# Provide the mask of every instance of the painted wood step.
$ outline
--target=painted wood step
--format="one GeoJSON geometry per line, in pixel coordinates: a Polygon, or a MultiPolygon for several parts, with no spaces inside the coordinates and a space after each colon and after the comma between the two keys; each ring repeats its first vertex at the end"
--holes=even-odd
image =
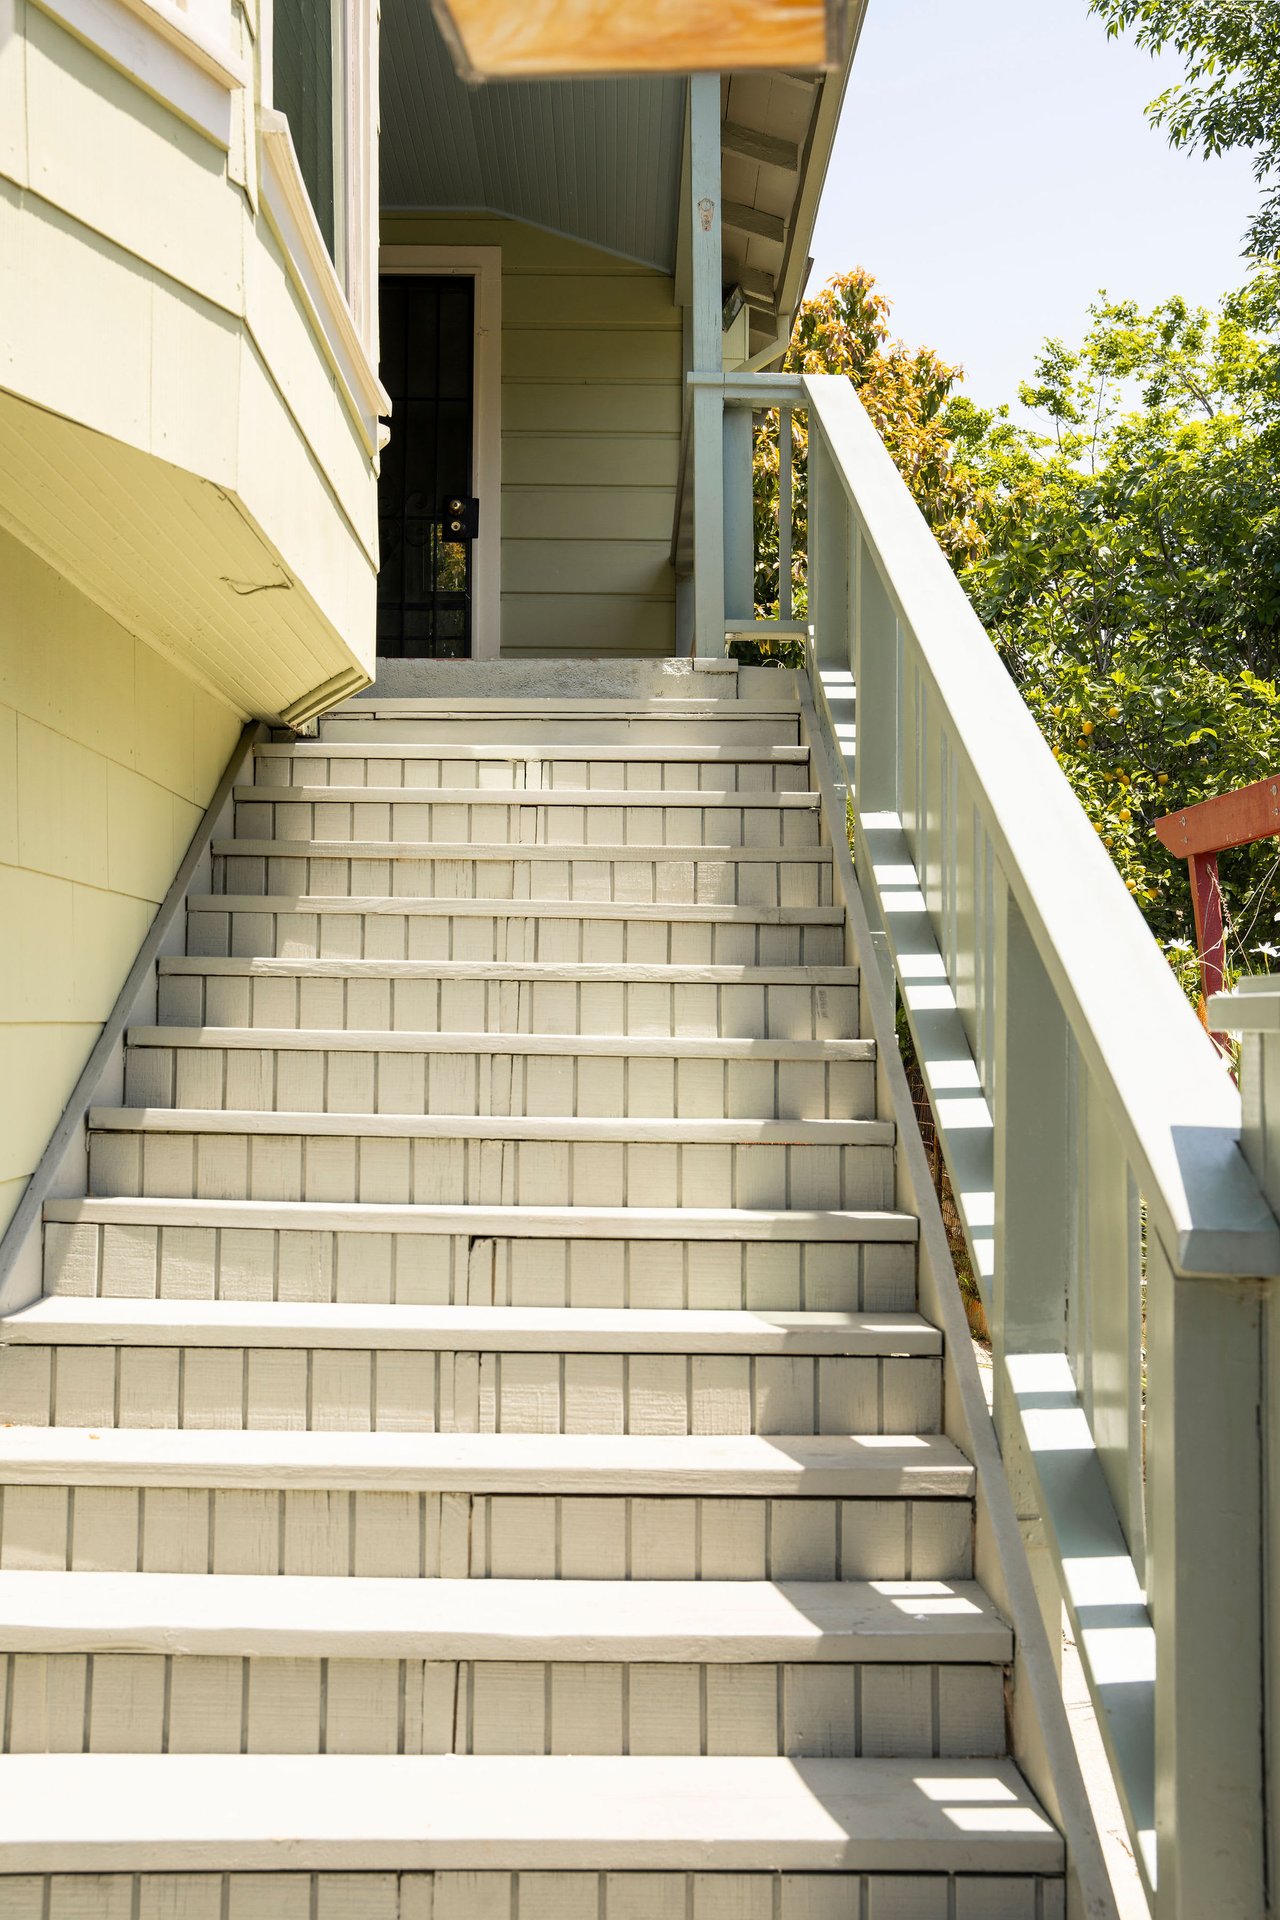
{"type": "Polygon", "coordinates": [[[189,1654],[328,1658],[689,1663],[744,1665],[766,1662],[824,1666],[840,1662],[1005,1665],[1013,1655],[1011,1631],[979,1584],[967,1581],[755,1582],[427,1581],[151,1574],[107,1575],[0,1571],[0,1652],[189,1654]]]}
{"type": "MultiPolygon", "coordinates": [[[[17,1441],[45,1441],[44,1472],[10,1472],[0,1508],[0,1565],[5,1568],[262,1576],[650,1581],[730,1581],[955,1580],[973,1577],[973,1507],[967,1492],[919,1493],[920,1473],[898,1493],[868,1493],[864,1473],[847,1475],[842,1495],[808,1493],[803,1475],[782,1492],[750,1494],[705,1474],[664,1493],[552,1490],[532,1469],[528,1450],[550,1444],[540,1437],[277,1434],[292,1450],[287,1460],[264,1434],[11,1429],[17,1441]],[[435,1490],[383,1462],[359,1487],[331,1486],[317,1451],[389,1444],[418,1448],[517,1448],[527,1470],[494,1491],[435,1490]],[[149,1443],[169,1460],[168,1479],[137,1465],[137,1449],[149,1443]],[[224,1460],[228,1441],[257,1452],[233,1473],[224,1460]],[[312,1450],[310,1473],[296,1455],[299,1441],[312,1450]]],[[[656,1441],[596,1438],[557,1445],[653,1447],[656,1441]]],[[[709,1443],[693,1437],[676,1442],[684,1459],[709,1443]]],[[[832,1441],[791,1439],[788,1454],[832,1441]]],[[[418,1478],[432,1476],[419,1458],[418,1478]]]]}
{"type": "Polygon", "coordinates": [[[380,786],[511,790],[543,792],[564,788],[608,792],[638,792],[664,789],[715,789],[742,792],[797,792],[808,788],[809,749],[806,745],[758,746],[732,744],[646,746],[633,743],[566,747],[548,743],[529,744],[456,742],[436,751],[425,744],[379,742],[303,742],[259,746],[253,762],[254,787],[287,785],[305,781],[344,787],[380,786]]]}
{"type": "Polygon", "coordinates": [[[827,1040],[854,1036],[859,1025],[856,968],[677,967],[535,963],[291,960],[182,955],[160,958],[158,1018],[168,1025],[463,1032],[516,1032],[827,1040]]]}
{"type": "Polygon", "coordinates": [[[0,1875],[0,1920],[119,1920],[135,1914],[150,1920],[342,1920],[368,1920],[502,1920],[515,1911],[528,1920],[668,1920],[672,1913],[703,1920],[877,1920],[876,1908],[890,1920],[1064,1920],[1064,1881],[1058,1876],[986,1875],[647,1873],[388,1873],[161,1873],[0,1875]]]}
{"type": "Polygon", "coordinates": [[[540,902],[763,907],[781,909],[825,907],[833,900],[830,847],[778,847],[633,845],[484,847],[407,842],[254,840],[240,837],[212,841],[214,891],[235,895],[319,894],[338,897],[375,893],[445,902],[454,899],[540,902]]]}
{"type": "Polygon", "coordinates": [[[542,1356],[581,1354],[765,1357],[937,1357],[942,1351],[941,1333],[917,1314],[821,1313],[771,1314],[727,1311],[398,1306],[246,1302],[234,1307],[225,1302],[127,1300],[104,1302],[44,1297],[0,1319],[0,1348],[95,1347],[309,1347],[356,1350],[520,1352],[542,1356]]]}
{"type": "Polygon", "coordinates": [[[876,1102],[874,1043],[865,1040],[795,1041],[653,1037],[451,1034],[283,1029],[138,1027],[129,1032],[125,1063],[126,1100],[133,1105],[304,1111],[534,1115],[705,1118],[753,1117],[854,1119],[874,1117],[876,1102]]]}
{"type": "Polygon", "coordinates": [[[188,954],[296,958],[314,957],[459,962],[788,966],[841,965],[845,958],[844,915],[840,907],[790,908],[721,905],[447,899],[391,896],[384,892],[362,896],[192,895],[188,903],[188,954]]]}
{"type": "Polygon", "coordinates": [[[689,1311],[448,1308],[65,1300],[55,1296],[0,1322],[0,1404],[10,1425],[323,1431],[671,1434],[917,1434],[937,1431],[941,1414],[940,1340],[916,1316],[806,1315],[783,1317],[689,1311]]]}
{"type": "Polygon", "coordinates": [[[878,1209],[894,1205],[893,1124],[873,1120],[827,1121],[556,1119],[103,1108],[90,1110],[89,1189],[98,1195],[465,1205],[672,1206],[694,1201],[704,1207],[878,1209]]]}
{"type": "Polygon", "coordinates": [[[458,1208],[140,1199],[51,1201],[46,1207],[44,1286],[60,1296],[416,1305],[487,1305],[727,1310],[908,1312],[915,1306],[915,1219],[893,1212],[720,1211],[691,1209],[458,1208]]]}
{"type": "Polygon", "coordinates": [[[320,744],[377,741],[379,752],[394,752],[396,745],[426,743],[447,747],[454,743],[593,748],[600,745],[772,747],[799,743],[799,706],[739,701],[660,701],[648,705],[626,702],[535,702],[378,708],[358,716],[350,711],[323,717],[319,731],[320,744]]]}
{"type": "Polygon", "coordinates": [[[0,1574],[0,1683],[4,1751],[736,1754],[859,1757],[1004,1754],[1003,1664],[1012,1656],[1010,1632],[974,1583],[536,1582],[7,1572],[0,1574]]]}
{"type": "Polygon", "coordinates": [[[705,843],[769,847],[817,845],[820,829],[817,794],[679,790],[637,794],[621,802],[616,794],[566,789],[554,796],[461,788],[409,791],[400,786],[365,788],[302,785],[269,789],[254,785],[235,788],[235,837],[268,840],[454,843],[465,845],[551,844],[556,845],[629,844],[695,847],[705,843]]]}
{"type": "Polygon", "coordinates": [[[1064,1864],[1060,1838],[1010,1762],[573,1756],[456,1758],[419,1756],[13,1755],[0,1762],[0,1869],[13,1873],[208,1870],[560,1870],[594,1874],[632,1871],[1057,1874],[1064,1864]]]}

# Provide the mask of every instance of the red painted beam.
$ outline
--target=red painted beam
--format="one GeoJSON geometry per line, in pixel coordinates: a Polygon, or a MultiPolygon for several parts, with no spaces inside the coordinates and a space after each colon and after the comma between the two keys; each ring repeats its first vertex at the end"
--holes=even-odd
{"type": "Polygon", "coordinates": [[[1279,774],[1155,820],[1154,829],[1165,848],[1180,858],[1214,854],[1280,833],[1280,778],[1279,774]]]}

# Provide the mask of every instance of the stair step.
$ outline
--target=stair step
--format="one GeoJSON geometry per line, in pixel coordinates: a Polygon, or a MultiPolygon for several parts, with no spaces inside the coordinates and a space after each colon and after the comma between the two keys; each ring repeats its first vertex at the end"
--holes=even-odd
{"type": "Polygon", "coordinates": [[[10,1873],[215,1870],[557,1870],[596,1874],[632,1871],[1056,1874],[1063,1866],[1062,1841],[1009,1762],[573,1756],[132,1755],[34,1754],[0,1759],[0,1870],[10,1873]]]}
{"type": "Polygon", "coordinates": [[[806,792],[738,792],[724,789],[657,790],[630,795],[568,788],[552,794],[512,789],[369,787],[303,785],[268,788],[251,784],[235,788],[235,837],[269,840],[454,843],[470,846],[543,843],[574,847],[598,842],[692,847],[707,843],[769,847],[815,845],[819,837],[819,796],[806,792]]]}
{"type": "Polygon", "coordinates": [[[323,1302],[752,1310],[904,1312],[915,1307],[915,1219],[899,1213],[627,1208],[449,1208],[132,1198],[48,1202],[46,1209],[45,1290],[65,1296],[323,1302]]]}
{"type": "Polygon", "coordinates": [[[213,840],[213,889],[233,895],[313,894],[360,895],[382,890],[401,898],[420,898],[444,905],[454,898],[520,901],[527,912],[545,899],[580,906],[591,903],[683,904],[813,908],[831,904],[832,858],[830,847],[799,847],[619,845],[489,847],[463,844],[394,841],[234,839],[213,840]]]}
{"type": "Polygon", "coordinates": [[[301,1347],[428,1351],[524,1352],[539,1355],[620,1354],[768,1356],[935,1356],[941,1353],[941,1333],[917,1314],[814,1313],[768,1314],[729,1311],[393,1306],[256,1302],[241,1303],[143,1300],[89,1301],[45,1297],[0,1319],[0,1348],[59,1346],[301,1347]]]}
{"type": "Polygon", "coordinates": [[[0,1518],[0,1562],[5,1568],[268,1576],[646,1581],[758,1580],[805,1581],[970,1579],[973,1571],[972,1470],[950,1444],[939,1439],[661,1438],[11,1428],[0,1518]]]}
{"type": "Polygon", "coordinates": [[[253,958],[165,956],[159,961],[159,1018],[170,1025],[461,1032],[607,1033],[615,1035],[826,1040],[857,1033],[857,970],[852,968],[678,967],[501,962],[438,962],[253,958]]]}
{"type": "Polygon", "coordinates": [[[942,1435],[888,1436],[454,1434],[106,1429],[12,1427],[0,1459],[0,1485],[263,1488],[528,1495],[854,1500],[932,1499],[967,1500],[973,1492],[973,1467],[942,1435]]]}
{"type": "Polygon", "coordinates": [[[662,1037],[455,1034],[245,1028],[138,1027],[129,1031],[126,1058],[126,1099],[141,1106],[401,1113],[450,1113],[704,1118],[751,1117],[857,1119],[875,1115],[874,1043],[861,1040],[787,1041],[662,1037]]]}
{"type": "Polygon", "coordinates": [[[301,1429],[335,1431],[670,1434],[914,1434],[937,1431],[941,1418],[940,1338],[917,1316],[821,1315],[774,1316],[692,1311],[466,1308],[77,1300],[54,1297],[0,1321],[0,1402],[11,1425],[177,1429],[301,1429]]]}
{"type": "Polygon", "coordinates": [[[248,1752],[438,1754],[784,1754],[814,1757],[1002,1755],[1006,1751],[1003,1682],[1011,1635],[972,1583],[512,1582],[9,1572],[0,1575],[0,1654],[8,1656],[3,1751],[248,1752]]]}
{"type": "Polygon", "coordinates": [[[585,1205],[679,1205],[686,1196],[712,1208],[785,1207],[882,1208],[894,1203],[893,1124],[874,1120],[765,1120],[541,1119],[486,1116],[297,1113],[165,1108],[103,1108],[90,1111],[90,1188],[96,1194],[413,1203],[585,1205]]]}
{"type": "Polygon", "coordinates": [[[380,786],[550,792],[563,788],[608,793],[655,791],[663,788],[773,793],[802,791],[808,787],[808,746],[731,743],[645,745],[637,742],[572,745],[455,741],[438,749],[422,742],[328,741],[262,745],[256,749],[253,764],[254,788],[290,784],[298,774],[317,783],[345,787],[380,786]]]}
{"type": "Polygon", "coordinates": [[[472,744],[501,742],[538,748],[545,744],[587,746],[636,743],[649,746],[723,744],[766,746],[799,743],[799,706],[793,701],[763,702],[733,699],[660,699],[649,701],[583,698],[562,700],[424,701],[417,700],[358,702],[321,718],[320,743],[377,740],[381,749],[422,741],[448,746],[454,739],[472,744]]]}
{"type": "Polygon", "coordinates": [[[652,1582],[402,1580],[281,1576],[268,1581],[248,1576],[0,1572],[0,1653],[138,1653],[494,1661],[689,1662],[704,1664],[801,1663],[1007,1663],[1012,1656],[1012,1634],[980,1586],[972,1582],[919,1581],[778,1583],[745,1581],[652,1582]]]}
{"type": "Polygon", "coordinates": [[[705,964],[804,966],[841,964],[845,953],[843,909],[833,906],[806,908],[658,903],[539,901],[405,897],[383,893],[363,895],[192,895],[187,903],[189,953],[432,961],[705,964]]]}

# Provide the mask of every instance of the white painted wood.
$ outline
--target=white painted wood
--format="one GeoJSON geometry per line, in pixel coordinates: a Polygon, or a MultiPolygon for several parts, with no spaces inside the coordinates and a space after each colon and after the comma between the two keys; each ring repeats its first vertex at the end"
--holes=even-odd
{"type": "Polygon", "coordinates": [[[898,1868],[1056,1873],[1063,1860],[1058,1837],[1007,1761],[953,1762],[719,1760],[487,1757],[474,1763],[413,1757],[96,1756],[40,1754],[0,1761],[0,1866],[12,1872],[146,1866],[150,1872],[198,1867],[216,1854],[238,1869],[486,1866],[494,1868],[569,1862],[580,1870],[712,1867],[722,1870],[882,1870],[898,1868]]]}

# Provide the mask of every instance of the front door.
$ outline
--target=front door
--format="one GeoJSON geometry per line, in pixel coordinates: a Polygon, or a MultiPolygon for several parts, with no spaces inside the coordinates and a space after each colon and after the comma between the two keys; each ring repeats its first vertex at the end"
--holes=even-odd
{"type": "Polygon", "coordinates": [[[384,274],[380,280],[381,377],[392,402],[391,437],[382,455],[379,489],[380,572],[378,578],[377,648],[379,655],[420,658],[465,658],[471,655],[473,515],[474,279],[467,275],[432,276],[384,274]]]}

